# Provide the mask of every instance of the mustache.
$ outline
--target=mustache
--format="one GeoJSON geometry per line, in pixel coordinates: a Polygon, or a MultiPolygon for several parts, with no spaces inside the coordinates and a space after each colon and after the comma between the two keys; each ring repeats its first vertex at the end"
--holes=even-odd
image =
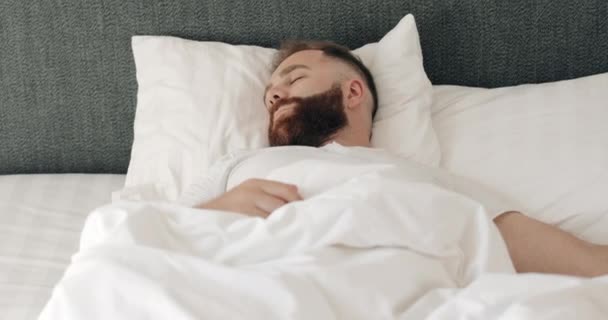
{"type": "Polygon", "coordinates": [[[295,104],[296,107],[302,104],[303,98],[299,97],[291,97],[289,98],[282,98],[276,101],[273,105],[270,110],[270,115],[272,116],[281,108],[290,105],[295,104]]]}
{"type": "Polygon", "coordinates": [[[275,112],[279,110],[282,107],[289,105],[295,104],[295,108],[300,108],[303,103],[307,101],[323,101],[327,99],[327,93],[330,92],[339,90],[339,84],[334,84],[329,90],[315,94],[305,97],[291,97],[278,99],[270,109],[270,115],[273,116],[275,112]]]}

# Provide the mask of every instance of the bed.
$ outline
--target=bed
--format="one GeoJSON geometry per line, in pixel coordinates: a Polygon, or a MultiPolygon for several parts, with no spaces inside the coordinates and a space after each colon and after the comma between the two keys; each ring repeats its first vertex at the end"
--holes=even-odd
{"type": "MultiPolygon", "coordinates": [[[[416,17],[425,71],[433,87],[432,117],[441,150],[440,166],[502,192],[521,210],[594,242],[608,244],[608,205],[603,195],[608,179],[608,155],[600,149],[608,140],[608,135],[600,120],[608,116],[605,95],[608,67],[608,4],[601,1],[510,1],[506,4],[484,1],[353,1],[345,2],[313,1],[179,1],[76,1],[50,2],[8,0],[0,5],[0,160],[0,314],[7,319],[36,319],[79,245],[79,235],[90,211],[111,201],[111,194],[124,188],[132,159],[138,95],[138,81],[131,40],[134,35],[163,35],[193,40],[273,47],[288,38],[330,39],[353,48],[377,41],[409,12],[416,17]],[[505,123],[496,114],[516,119],[543,119],[538,123],[522,121],[511,131],[492,132],[494,141],[485,143],[478,137],[505,123]],[[531,158],[525,170],[505,169],[515,156],[496,144],[509,144],[514,152],[531,158]],[[522,132],[549,138],[521,140],[522,132]],[[513,105],[528,106],[527,113],[520,109],[499,113],[513,105]],[[563,97],[558,94],[576,90],[576,94],[563,97]],[[546,151],[543,146],[561,146],[546,151]],[[537,100],[550,95],[554,100],[537,100]],[[588,104],[574,103],[588,98],[588,104]]],[[[541,287],[556,279],[518,277],[518,281],[536,283],[541,287]]],[[[607,288],[601,283],[585,283],[591,293],[601,294],[607,288]]],[[[588,303],[573,289],[562,297],[575,297],[581,307],[588,303]]],[[[509,283],[512,279],[499,277],[487,283],[509,283]]],[[[558,300],[547,299],[546,306],[556,305],[558,300]]],[[[444,306],[443,315],[449,314],[449,306],[444,306]]],[[[471,288],[472,295],[484,288],[471,288]]],[[[543,307],[543,301],[529,302],[543,307]]],[[[547,312],[540,306],[535,312],[547,312]]]]}
{"type": "Polygon", "coordinates": [[[79,236],[87,213],[96,207],[110,201],[110,193],[120,188],[124,181],[124,175],[100,174],[38,174],[34,175],[8,175],[0,177],[0,205],[2,214],[0,218],[1,233],[0,296],[3,319],[35,319],[48,299],[49,292],[61,276],[73,253],[77,250],[79,236]]]}

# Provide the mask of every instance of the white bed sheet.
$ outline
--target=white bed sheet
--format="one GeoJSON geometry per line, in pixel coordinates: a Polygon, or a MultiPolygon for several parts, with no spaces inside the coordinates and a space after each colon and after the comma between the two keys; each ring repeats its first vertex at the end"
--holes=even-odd
{"type": "Polygon", "coordinates": [[[79,174],[42,174],[37,175],[16,175],[0,176],[0,319],[25,320],[36,319],[50,296],[53,287],[60,279],[73,254],[77,251],[79,238],[85,219],[93,208],[109,202],[111,192],[120,189],[124,182],[124,175],[79,174]]]}

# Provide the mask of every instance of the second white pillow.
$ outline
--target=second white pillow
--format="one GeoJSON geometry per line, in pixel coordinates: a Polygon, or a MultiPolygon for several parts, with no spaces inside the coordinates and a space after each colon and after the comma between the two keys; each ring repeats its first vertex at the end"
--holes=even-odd
{"type": "Polygon", "coordinates": [[[433,119],[442,150],[442,166],[451,171],[486,185],[509,199],[517,206],[512,209],[521,211],[537,219],[560,227],[595,242],[608,244],[608,196],[608,127],[605,123],[608,116],[608,73],[571,80],[540,84],[532,84],[494,89],[471,88],[455,86],[436,86],[434,90],[433,119]]]}

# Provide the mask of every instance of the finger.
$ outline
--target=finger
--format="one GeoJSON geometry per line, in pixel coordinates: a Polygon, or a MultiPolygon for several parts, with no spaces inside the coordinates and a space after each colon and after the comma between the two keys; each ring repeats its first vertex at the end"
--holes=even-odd
{"type": "Polygon", "coordinates": [[[263,193],[256,197],[255,202],[256,207],[266,212],[271,213],[275,210],[286,204],[286,201],[280,198],[268,194],[263,193]]]}
{"type": "Polygon", "coordinates": [[[270,213],[259,208],[254,205],[248,210],[247,211],[247,215],[254,216],[258,216],[264,218],[268,217],[270,213]]]}
{"type": "Polygon", "coordinates": [[[299,193],[297,186],[291,184],[287,184],[279,182],[267,180],[260,180],[260,186],[264,192],[274,196],[280,198],[286,202],[289,202],[303,200],[299,193]]]}

